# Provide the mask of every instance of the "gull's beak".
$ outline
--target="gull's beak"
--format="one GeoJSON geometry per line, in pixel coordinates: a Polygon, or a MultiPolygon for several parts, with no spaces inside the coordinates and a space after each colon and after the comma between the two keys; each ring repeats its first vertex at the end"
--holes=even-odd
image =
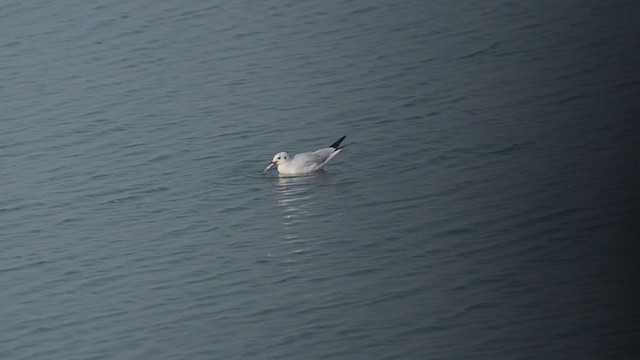
{"type": "Polygon", "coordinates": [[[263,174],[265,174],[277,163],[273,161],[272,161],[270,162],[269,162],[268,166],[264,169],[263,174]]]}

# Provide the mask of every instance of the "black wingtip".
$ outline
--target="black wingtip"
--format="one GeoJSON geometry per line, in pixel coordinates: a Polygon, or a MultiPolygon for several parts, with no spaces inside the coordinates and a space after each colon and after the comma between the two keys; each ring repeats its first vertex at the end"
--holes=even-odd
{"type": "Polygon", "coordinates": [[[342,142],[346,137],[346,135],[345,135],[331,145],[329,146],[332,148],[336,149],[336,150],[340,148],[340,145],[342,142]]]}

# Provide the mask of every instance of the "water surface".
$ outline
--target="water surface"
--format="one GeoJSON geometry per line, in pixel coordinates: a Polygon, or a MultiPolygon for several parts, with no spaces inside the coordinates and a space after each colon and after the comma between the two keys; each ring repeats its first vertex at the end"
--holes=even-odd
{"type": "Polygon", "coordinates": [[[638,214],[636,143],[639,83],[634,67],[639,48],[635,3],[579,1],[515,4],[507,1],[435,2],[344,1],[294,2],[121,1],[109,3],[38,1],[0,4],[0,99],[3,105],[0,138],[0,357],[8,359],[519,359],[632,358],[639,331],[637,311],[631,300],[636,285],[638,214]],[[343,135],[355,142],[315,176],[285,178],[260,173],[278,151],[294,153],[325,147],[343,135]]]}

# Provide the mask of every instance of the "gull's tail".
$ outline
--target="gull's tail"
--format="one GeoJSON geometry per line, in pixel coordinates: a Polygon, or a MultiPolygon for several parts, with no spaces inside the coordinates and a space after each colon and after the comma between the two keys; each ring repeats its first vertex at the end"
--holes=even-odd
{"type": "Polygon", "coordinates": [[[343,141],[346,137],[347,136],[343,136],[335,142],[328,148],[321,149],[315,152],[317,153],[322,152],[325,156],[329,156],[318,166],[316,170],[321,169],[325,165],[334,157],[342,151],[342,149],[348,145],[352,144],[354,142],[341,146],[340,146],[343,141]]]}
{"type": "Polygon", "coordinates": [[[349,145],[353,144],[356,142],[352,142],[341,146],[340,145],[342,142],[346,137],[346,136],[341,137],[341,138],[331,145],[329,146],[332,148],[336,150],[340,150],[344,148],[349,145]]]}
{"type": "Polygon", "coordinates": [[[341,148],[340,145],[342,142],[346,137],[347,136],[344,136],[342,137],[331,145],[329,146],[334,149],[337,150],[341,148]]]}

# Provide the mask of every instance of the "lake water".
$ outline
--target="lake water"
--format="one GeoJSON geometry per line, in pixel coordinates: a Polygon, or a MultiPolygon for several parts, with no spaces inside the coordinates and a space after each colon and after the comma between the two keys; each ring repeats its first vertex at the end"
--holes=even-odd
{"type": "Polygon", "coordinates": [[[637,154],[640,87],[637,68],[640,45],[637,2],[383,1],[150,1],[4,1],[0,8],[0,359],[600,359],[635,358],[640,330],[637,304],[639,167],[637,154]],[[285,178],[260,172],[279,150],[292,154],[327,146],[344,134],[352,143],[321,172],[312,176],[285,178]]]}

